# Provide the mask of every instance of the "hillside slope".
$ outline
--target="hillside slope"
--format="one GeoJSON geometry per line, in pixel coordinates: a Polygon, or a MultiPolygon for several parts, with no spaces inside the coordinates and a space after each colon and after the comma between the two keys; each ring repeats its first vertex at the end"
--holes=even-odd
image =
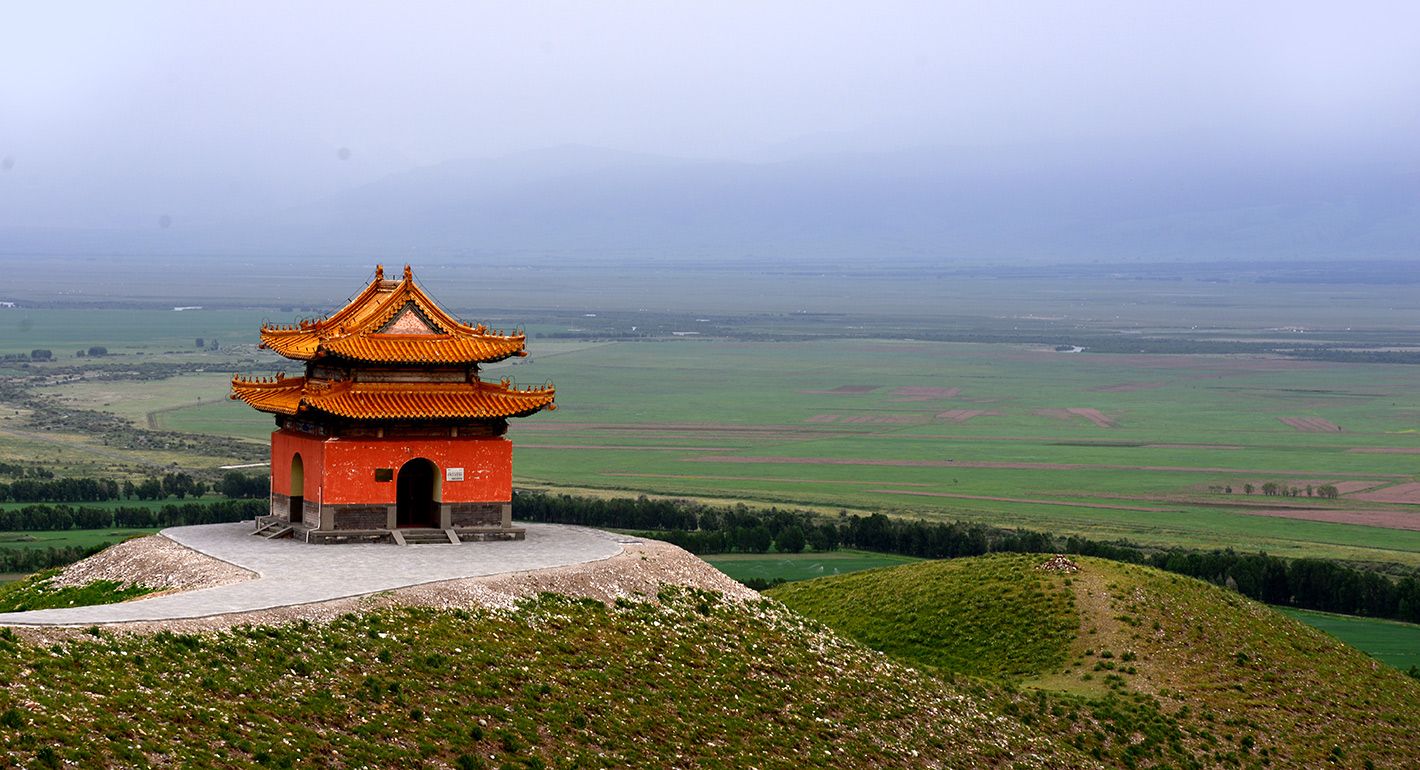
{"type": "Polygon", "coordinates": [[[1420,760],[1413,737],[1420,728],[1420,683],[1313,629],[1236,594],[1189,578],[1098,559],[1080,559],[1078,573],[1042,571],[1040,556],[997,556],[946,562],[930,562],[786,585],[769,593],[787,605],[909,663],[932,666],[952,677],[953,672],[1012,678],[1030,695],[1022,701],[1000,700],[1000,707],[1060,741],[1118,766],[1271,767],[1414,767],[1420,760]]]}
{"type": "Polygon", "coordinates": [[[603,603],[544,594],[511,610],[391,607],[323,622],[240,628],[201,635],[80,633],[47,647],[0,629],[0,755],[19,766],[175,766],[199,768],[270,766],[521,768],[580,767],[1091,767],[1092,761],[997,714],[987,696],[895,663],[773,603],[729,601],[705,592],[668,588],[659,601],[603,603]]]}

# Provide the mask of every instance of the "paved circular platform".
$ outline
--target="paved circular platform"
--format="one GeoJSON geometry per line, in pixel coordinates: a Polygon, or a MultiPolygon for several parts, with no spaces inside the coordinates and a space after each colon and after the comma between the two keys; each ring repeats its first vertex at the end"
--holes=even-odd
{"type": "Polygon", "coordinates": [[[526,524],[526,540],[399,546],[387,544],[316,545],[288,540],[268,540],[253,536],[251,522],[166,528],[160,534],[181,544],[257,573],[256,579],[223,586],[106,605],[0,613],[0,625],[29,626],[77,626],[138,621],[171,620],[246,612],[346,598],[437,581],[543,569],[606,559],[621,552],[625,538],[588,528],[546,524],[526,524]]]}

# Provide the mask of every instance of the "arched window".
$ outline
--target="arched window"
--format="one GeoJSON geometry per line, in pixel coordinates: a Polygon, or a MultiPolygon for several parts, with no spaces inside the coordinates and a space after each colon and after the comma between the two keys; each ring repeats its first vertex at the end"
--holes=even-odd
{"type": "Polygon", "coordinates": [[[290,474],[289,520],[293,523],[302,523],[304,516],[304,478],[303,461],[299,452],[292,455],[290,474]]]}

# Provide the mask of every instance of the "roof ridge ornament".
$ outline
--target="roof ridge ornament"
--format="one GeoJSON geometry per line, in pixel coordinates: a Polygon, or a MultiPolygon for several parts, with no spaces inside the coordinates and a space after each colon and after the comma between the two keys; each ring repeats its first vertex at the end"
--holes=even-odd
{"type": "Polygon", "coordinates": [[[407,282],[412,282],[412,270],[410,264],[406,264],[404,267],[404,280],[407,282]]]}
{"type": "Polygon", "coordinates": [[[375,271],[375,282],[383,281],[384,277],[384,272],[382,264],[377,264],[375,271]]]}

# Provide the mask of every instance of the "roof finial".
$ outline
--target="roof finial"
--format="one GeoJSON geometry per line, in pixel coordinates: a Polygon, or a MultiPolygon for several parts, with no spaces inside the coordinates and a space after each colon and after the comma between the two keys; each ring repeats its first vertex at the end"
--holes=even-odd
{"type": "Polygon", "coordinates": [[[384,277],[384,273],[382,264],[377,264],[375,274],[375,281],[382,281],[384,277]]]}
{"type": "Polygon", "coordinates": [[[404,268],[404,281],[412,281],[412,272],[410,264],[406,264],[404,268]]]}

